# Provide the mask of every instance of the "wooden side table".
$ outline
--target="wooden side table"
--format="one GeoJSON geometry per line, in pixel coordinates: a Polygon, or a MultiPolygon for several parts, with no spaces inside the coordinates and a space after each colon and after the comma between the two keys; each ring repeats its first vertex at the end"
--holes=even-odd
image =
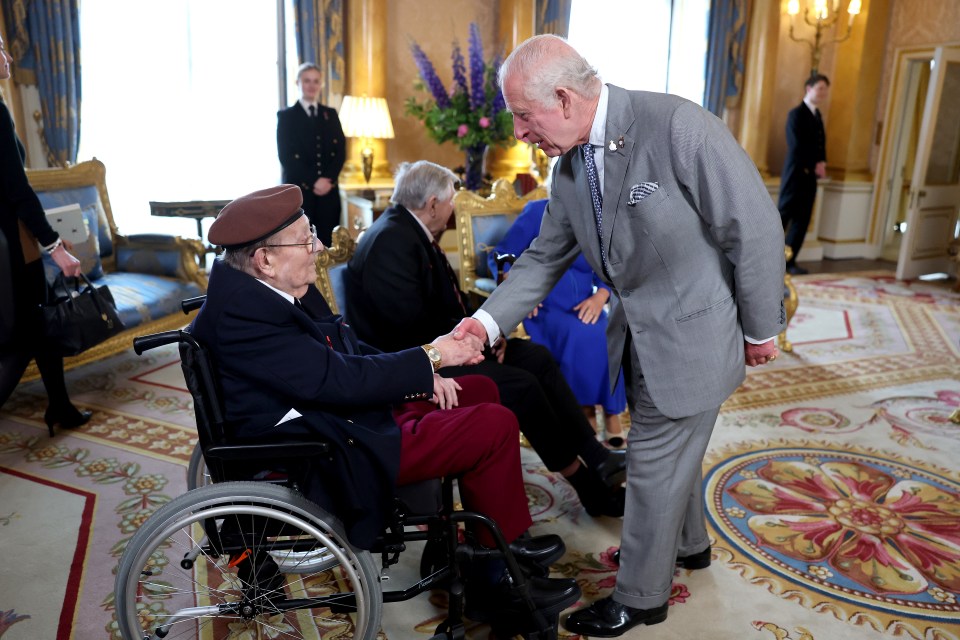
{"type": "Polygon", "coordinates": [[[204,218],[215,218],[219,213],[232,200],[206,200],[202,201],[172,202],[165,202],[149,201],[151,216],[195,219],[197,226],[197,235],[206,246],[209,253],[215,249],[204,241],[202,222],[204,218]]]}

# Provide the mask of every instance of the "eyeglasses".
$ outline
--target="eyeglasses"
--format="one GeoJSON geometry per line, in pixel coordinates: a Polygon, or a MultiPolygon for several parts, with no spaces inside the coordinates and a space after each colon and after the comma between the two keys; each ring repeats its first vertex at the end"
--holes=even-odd
{"type": "Polygon", "coordinates": [[[318,252],[322,246],[318,238],[315,225],[310,225],[311,238],[309,242],[297,243],[288,243],[266,244],[261,246],[268,247],[302,246],[310,247],[309,252],[312,253],[318,252]]]}

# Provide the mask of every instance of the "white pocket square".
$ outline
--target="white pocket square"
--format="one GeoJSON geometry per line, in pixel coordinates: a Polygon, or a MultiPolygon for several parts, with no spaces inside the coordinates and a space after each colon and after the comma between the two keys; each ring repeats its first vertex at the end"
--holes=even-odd
{"type": "Polygon", "coordinates": [[[636,204],[653,193],[659,188],[659,184],[656,182],[642,182],[631,187],[630,192],[630,198],[627,204],[632,206],[636,204]]]}

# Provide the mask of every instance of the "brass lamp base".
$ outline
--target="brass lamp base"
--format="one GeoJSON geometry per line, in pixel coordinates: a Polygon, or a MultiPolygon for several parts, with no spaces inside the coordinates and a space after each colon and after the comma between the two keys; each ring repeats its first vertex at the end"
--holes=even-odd
{"type": "Polygon", "coordinates": [[[369,183],[371,178],[373,168],[374,154],[373,148],[368,146],[361,149],[362,167],[362,171],[366,182],[369,183]]]}

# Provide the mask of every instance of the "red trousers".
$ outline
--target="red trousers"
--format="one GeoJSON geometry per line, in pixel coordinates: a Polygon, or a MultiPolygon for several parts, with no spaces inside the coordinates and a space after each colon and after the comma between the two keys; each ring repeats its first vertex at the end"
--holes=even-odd
{"type": "MultiPolygon", "coordinates": [[[[446,476],[456,476],[462,501],[466,509],[478,512],[495,520],[507,541],[512,541],[531,526],[532,521],[529,514],[520,465],[518,422],[513,413],[499,404],[499,394],[495,383],[485,376],[465,376],[456,379],[463,389],[458,392],[458,408],[441,410],[434,404],[426,401],[406,403],[396,407],[393,415],[402,432],[400,467],[397,484],[403,485],[446,476]]],[[[489,547],[495,546],[493,539],[481,526],[477,532],[480,543],[489,547]]]]}

